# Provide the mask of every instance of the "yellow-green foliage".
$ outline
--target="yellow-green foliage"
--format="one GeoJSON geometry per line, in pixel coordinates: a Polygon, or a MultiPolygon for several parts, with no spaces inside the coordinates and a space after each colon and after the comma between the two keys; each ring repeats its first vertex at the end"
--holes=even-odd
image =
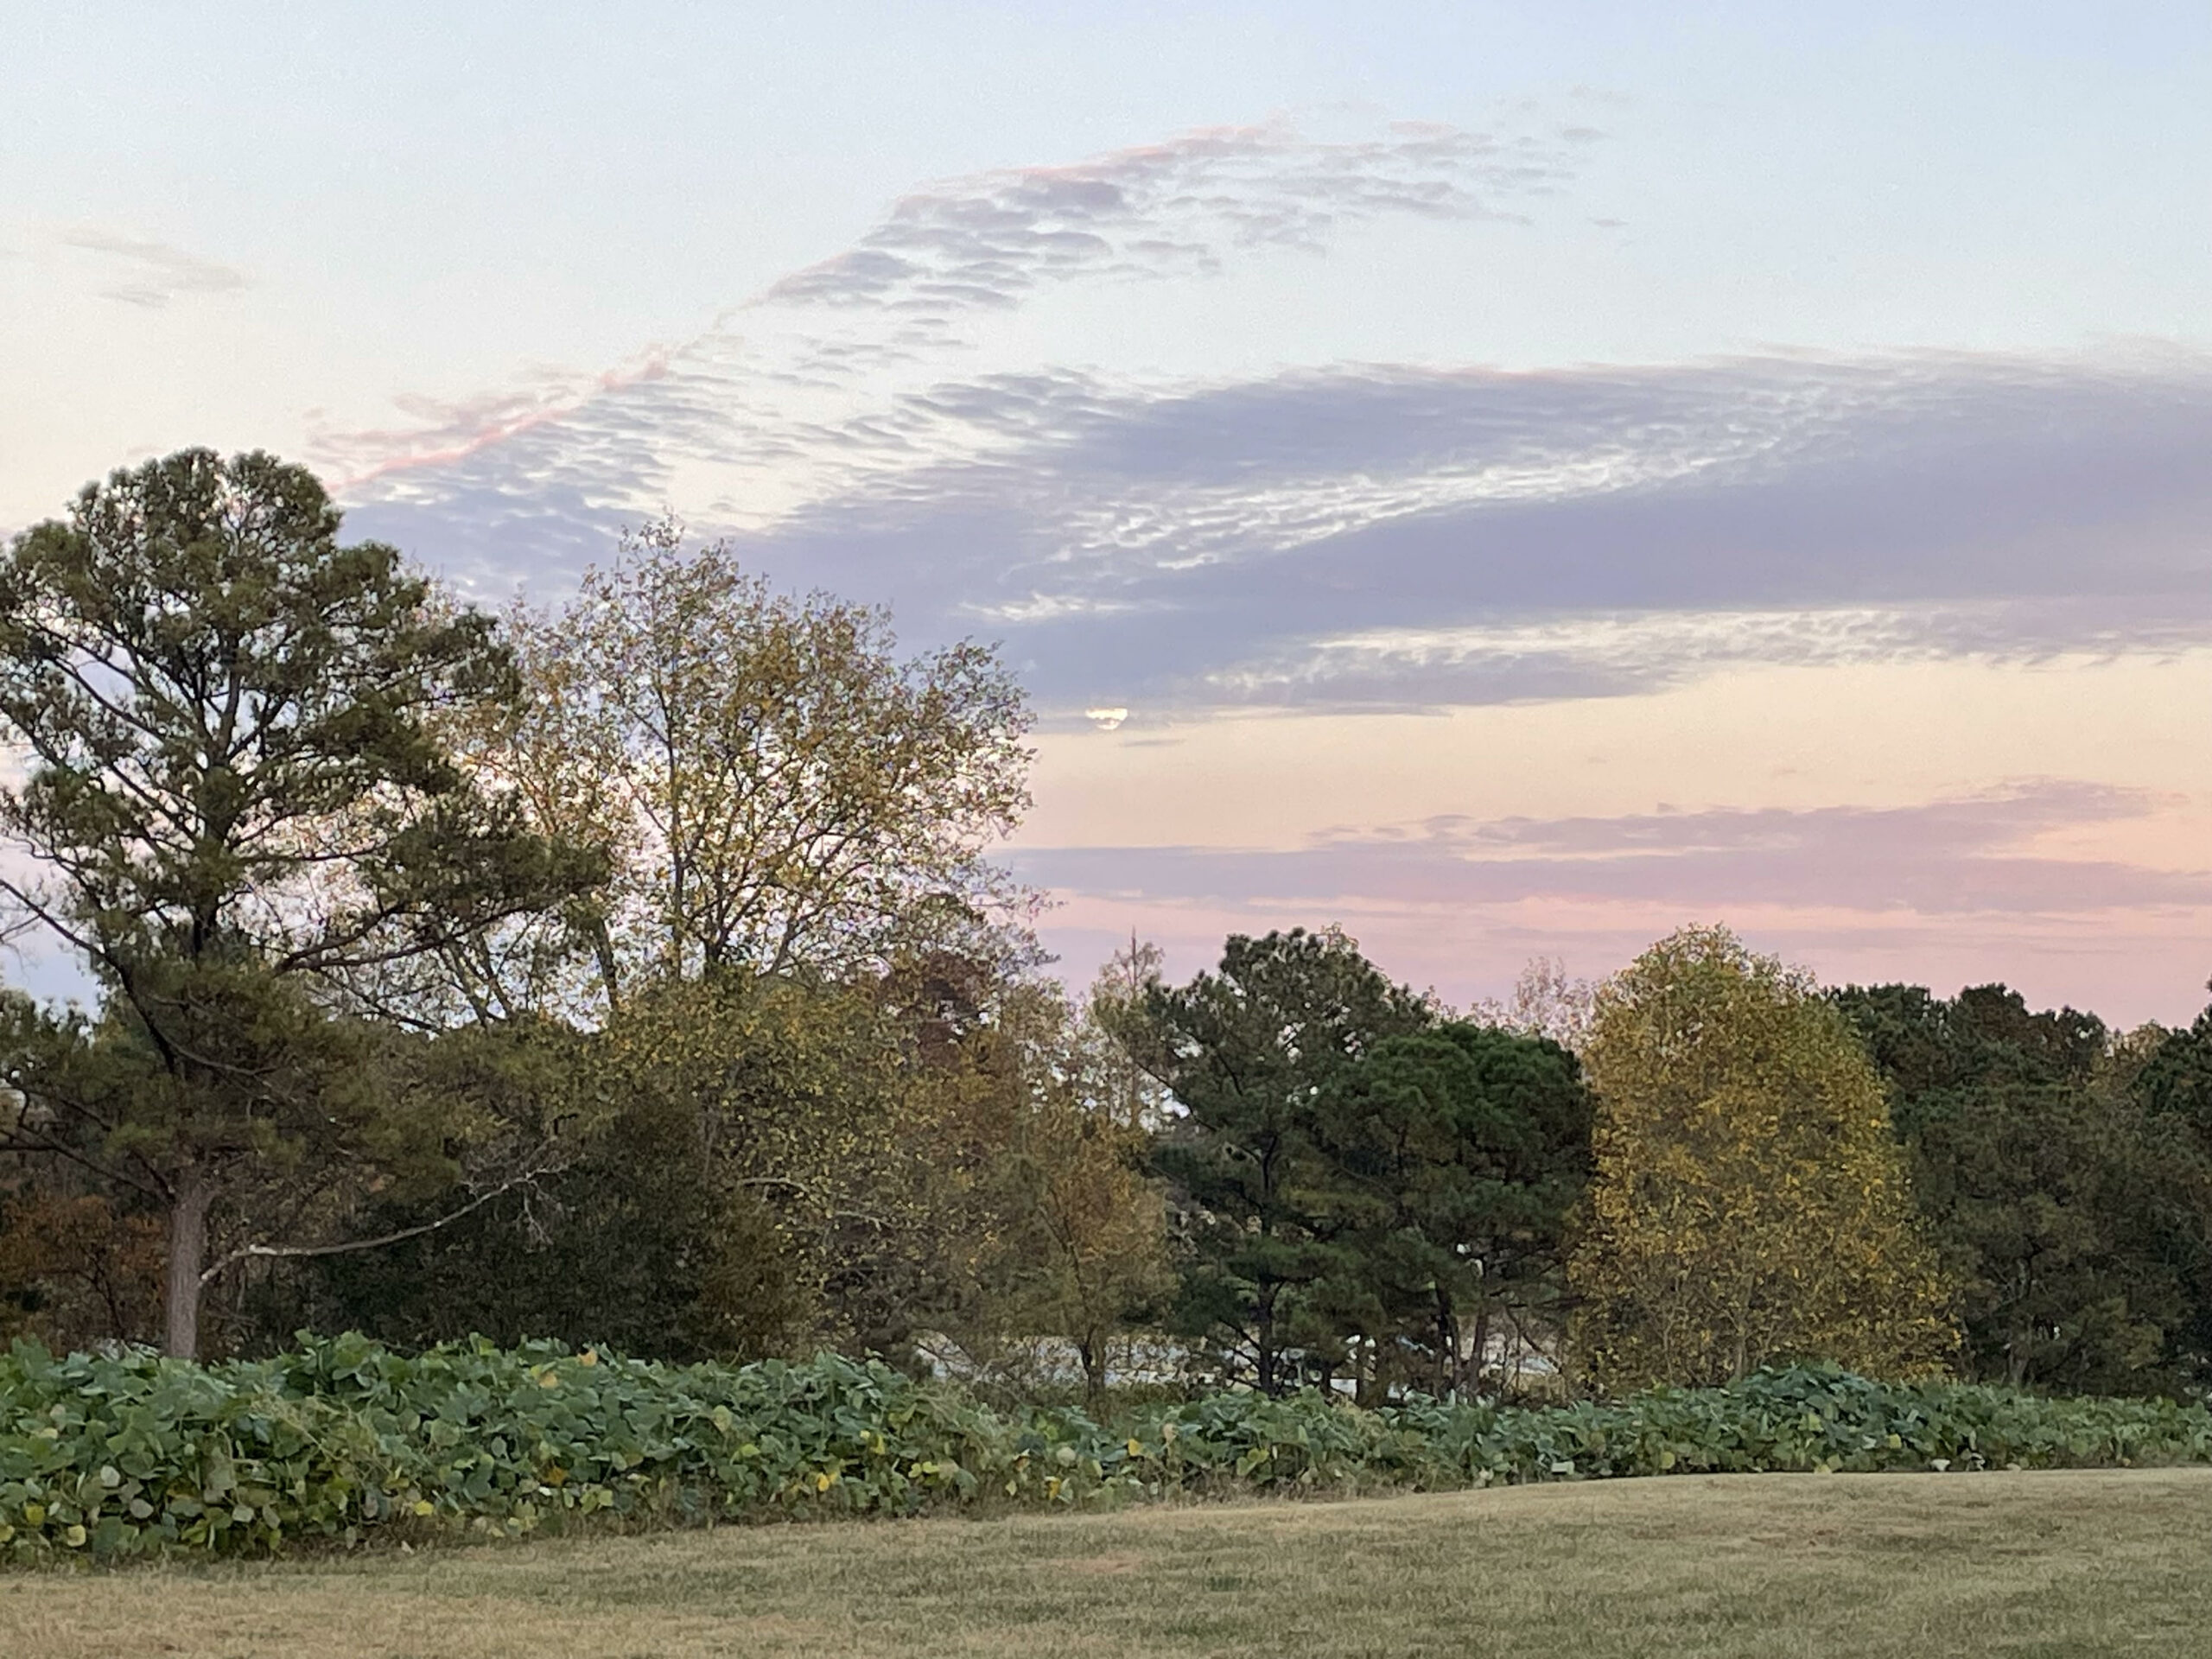
{"type": "Polygon", "coordinates": [[[1907,1375],[1939,1367],[1958,1340],[1934,1255],[1916,1230],[1903,1158],[1891,1134],[1883,1086],[1846,1020],[1804,974],[1750,951],[1726,929],[1688,929],[1658,943],[1601,989],[1584,1060],[1599,1103],[1585,1235],[1570,1266],[1571,1282],[1584,1301],[1575,1347],[1593,1381],[1614,1389],[1660,1382],[1700,1385],[1739,1376],[1779,1357],[1829,1357],[1871,1376],[1907,1375]]]}

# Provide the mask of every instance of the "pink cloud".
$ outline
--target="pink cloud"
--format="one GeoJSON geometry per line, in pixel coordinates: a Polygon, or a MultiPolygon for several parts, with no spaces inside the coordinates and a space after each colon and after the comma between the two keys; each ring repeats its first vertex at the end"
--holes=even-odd
{"type": "Polygon", "coordinates": [[[1024,849],[1017,868],[1061,899],[1046,928],[1076,978],[1133,929],[1166,945],[1179,973],[1210,963],[1227,932],[1341,922],[1389,972],[1463,1001],[1502,991],[1529,957],[1560,955],[1585,976],[1610,972],[1651,940],[1689,921],[1726,920],[1762,946],[1807,962],[1830,982],[1906,977],[1939,988],[2002,978],[2041,998],[2094,1007],[2112,1020],[2185,1019],[2201,1007],[2212,955],[2212,870],[2158,870],[2114,860],[2037,851],[2037,840],[2058,830],[2145,817],[2165,804],[2139,792],[2048,779],[1995,793],[1890,809],[1738,810],[1561,819],[1440,820],[1394,834],[1328,836],[1295,851],[1166,848],[1024,849]]]}

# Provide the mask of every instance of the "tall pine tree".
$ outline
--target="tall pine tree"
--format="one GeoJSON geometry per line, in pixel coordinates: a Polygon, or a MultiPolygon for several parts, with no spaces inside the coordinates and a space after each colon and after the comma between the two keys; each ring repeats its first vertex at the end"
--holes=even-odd
{"type": "Polygon", "coordinates": [[[67,519],[35,525],[0,556],[0,736],[23,760],[21,780],[0,791],[0,832],[30,856],[36,874],[0,873],[0,895],[79,960],[104,993],[97,1020],[0,1001],[0,1072],[13,1103],[0,1121],[0,1149],[70,1161],[99,1185],[162,1215],[167,1236],[166,1345],[178,1355],[197,1351],[201,1293],[225,1268],[245,1260],[345,1248],[330,1236],[339,1188],[373,1170],[451,1165],[456,1125],[416,1112],[378,1079],[378,1047],[353,1010],[365,986],[399,964],[454,952],[513,917],[550,907],[600,878],[597,857],[565,852],[528,830],[507,801],[486,794],[449,751],[445,731],[455,716],[518,695],[516,671],[488,617],[449,604],[389,545],[339,542],[340,515],[312,474],[258,453],[226,459],[194,448],[85,487],[67,519]]]}
{"type": "Polygon", "coordinates": [[[1147,1067],[1167,1085],[1180,1109],[1158,1137],[1154,1161],[1180,1196],[1185,1257],[1180,1315],[1186,1331],[1249,1358],[1256,1386],[1272,1393],[1288,1383],[1285,1351],[1314,1332],[1301,1300],[1338,1262],[1318,1222],[1337,1175],[1313,1136],[1316,1104],[1334,1080],[1379,1040],[1426,1028],[1434,1017],[1426,1001],[1380,974],[1341,932],[1294,931],[1228,939],[1218,971],[1148,993],[1140,1039],[1147,1067]]]}

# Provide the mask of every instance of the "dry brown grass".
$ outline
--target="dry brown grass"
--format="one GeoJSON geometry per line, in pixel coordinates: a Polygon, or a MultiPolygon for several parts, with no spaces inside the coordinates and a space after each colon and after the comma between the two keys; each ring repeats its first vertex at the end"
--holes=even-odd
{"type": "Polygon", "coordinates": [[[2212,1655],[2212,1470],[2047,1474],[1669,1478],[1345,1503],[1132,1510],[1112,1515],[752,1528],[246,1567],[26,1573],[0,1578],[0,1654],[61,1659],[118,1655],[406,1656],[887,1655],[1016,1656],[1538,1655],[1580,1659],[1717,1659],[1717,1656],[2212,1655]]]}

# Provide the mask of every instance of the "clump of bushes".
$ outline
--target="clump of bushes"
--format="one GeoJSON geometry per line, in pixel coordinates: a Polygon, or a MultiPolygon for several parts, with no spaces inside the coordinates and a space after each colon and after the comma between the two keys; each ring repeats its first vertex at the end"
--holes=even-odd
{"type": "Polygon", "coordinates": [[[590,1522],[636,1527],[832,1514],[906,1514],[962,1504],[1071,1505],[1196,1494],[1441,1489],[1518,1481],[1690,1472],[2079,1466],[2212,1460],[2212,1410],[2167,1402],[2059,1399],[1949,1382],[1878,1383],[1821,1365],[1769,1371],[1719,1389],[1654,1390],[1611,1403],[1535,1408],[1420,1402],[1369,1411],[1313,1394],[1278,1400],[1245,1392],[1138,1408],[1105,1421],[1066,1408],[995,1412],[954,1389],[915,1381],[880,1363],[824,1355],[808,1363],[673,1366],[539,1344],[504,1350],[480,1341],[408,1356],[352,1336],[309,1341],[272,1359],[202,1366],[141,1353],[57,1358],[27,1343],[0,1359],[0,1556],[269,1555],[298,1544],[530,1533],[590,1522]]]}

